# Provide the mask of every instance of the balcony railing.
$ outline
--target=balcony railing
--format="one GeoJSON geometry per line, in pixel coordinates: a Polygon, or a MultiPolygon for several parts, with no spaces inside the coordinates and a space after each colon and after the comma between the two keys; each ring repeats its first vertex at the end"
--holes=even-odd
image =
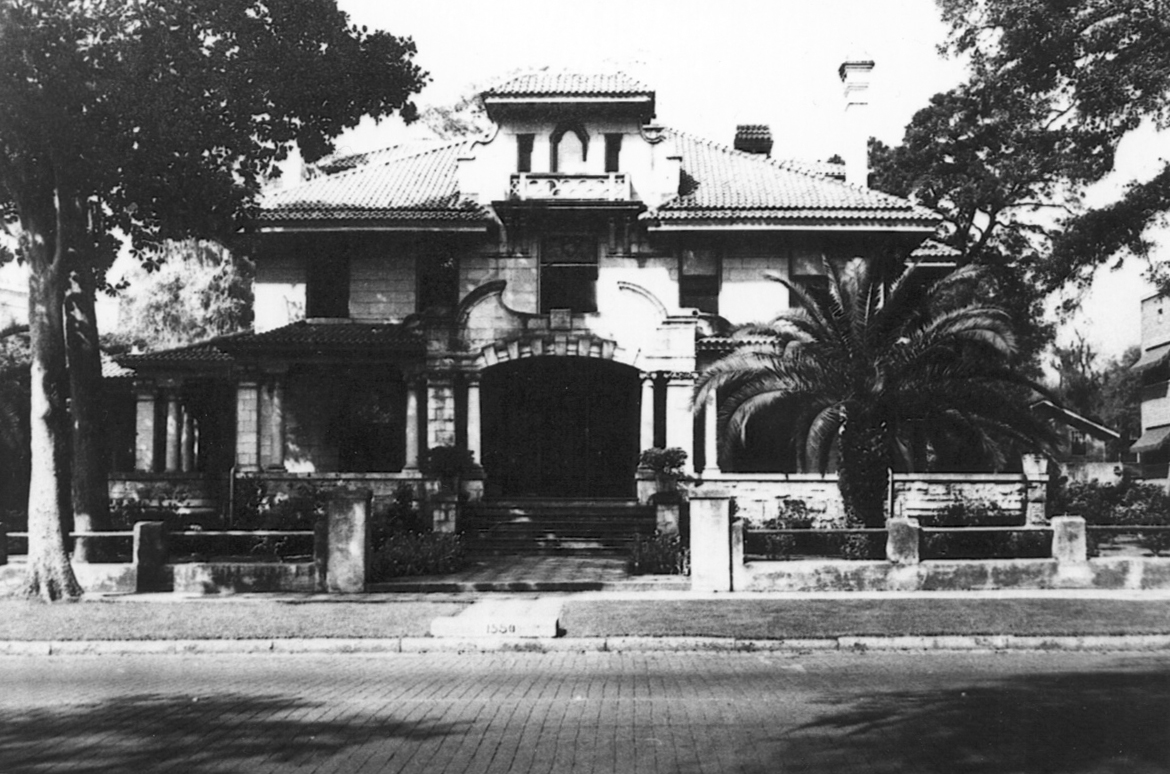
{"type": "Polygon", "coordinates": [[[630,187],[628,177],[623,173],[613,173],[598,175],[542,173],[519,173],[511,176],[509,198],[516,200],[562,200],[585,201],[630,201],[630,187]]]}

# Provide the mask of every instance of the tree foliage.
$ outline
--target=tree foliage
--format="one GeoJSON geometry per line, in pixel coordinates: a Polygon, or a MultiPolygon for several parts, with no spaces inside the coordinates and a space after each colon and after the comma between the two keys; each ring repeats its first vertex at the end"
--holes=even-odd
{"type": "Polygon", "coordinates": [[[1087,418],[1101,423],[1120,433],[1123,437],[1118,449],[1111,450],[1120,453],[1127,451],[1129,444],[1140,435],[1141,374],[1132,368],[1140,356],[1140,347],[1131,347],[1120,357],[1103,360],[1083,338],[1078,336],[1070,345],[1054,347],[1054,359],[1059,381],[1055,394],[1065,406],[1087,418]]]}
{"type": "MultiPolygon", "coordinates": [[[[1043,120],[1048,135],[1062,137],[1064,144],[1053,149],[1063,160],[1067,182],[1074,185],[1097,181],[1112,170],[1119,141],[1147,120],[1163,130],[1170,124],[1170,9],[1162,0],[938,0],[944,20],[952,27],[948,50],[971,58],[973,84],[1030,106],[1028,111],[1043,120]]],[[[1070,212],[1061,220],[1050,251],[1034,265],[1035,276],[1046,291],[1065,286],[1084,288],[1090,283],[1094,270],[1120,253],[1147,256],[1150,244],[1143,236],[1149,226],[1158,223],[1170,206],[1170,162],[1163,159],[1154,162],[1152,179],[1131,184],[1119,200],[1099,208],[1070,212]]],[[[1170,277],[1162,269],[1153,277],[1165,287],[1170,277]]]]}
{"type": "Polygon", "coordinates": [[[309,163],[330,151],[334,137],[365,115],[382,116],[398,110],[409,120],[416,116],[410,99],[427,77],[413,62],[412,41],[355,27],[331,0],[0,0],[0,193],[0,205],[20,223],[19,254],[30,267],[31,434],[33,458],[29,500],[30,592],[51,598],[80,592],[63,554],[62,516],[68,505],[61,482],[69,478],[68,427],[93,427],[89,402],[97,371],[96,327],[92,313],[93,294],[117,248],[116,230],[149,262],[145,249],[169,239],[219,236],[248,225],[257,192],[295,145],[309,163]],[[70,379],[65,377],[67,331],[70,379]]]}
{"type": "Polygon", "coordinates": [[[1016,344],[1008,314],[991,304],[967,300],[982,271],[970,266],[927,284],[914,267],[887,286],[868,262],[858,257],[839,270],[829,264],[829,290],[813,294],[777,276],[802,307],[784,312],[767,325],[747,325],[736,333],[746,343],[707,368],[700,376],[694,405],[701,406],[712,391],[721,393],[720,414],[729,443],[743,442],[749,422],[766,412],[782,411],[795,418],[793,440],[809,467],[825,471],[834,455],[838,455],[839,485],[849,521],[855,525],[882,525],[888,471],[896,467],[914,469],[960,459],[969,462],[973,451],[1002,466],[1008,447],[1044,448],[1050,433],[1028,408],[1029,398],[1041,390],[1010,365],[1016,344]]]}

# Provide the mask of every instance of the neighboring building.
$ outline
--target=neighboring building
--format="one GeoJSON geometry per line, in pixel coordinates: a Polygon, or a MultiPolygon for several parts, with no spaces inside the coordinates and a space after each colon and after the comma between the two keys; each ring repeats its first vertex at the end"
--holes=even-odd
{"type": "Polygon", "coordinates": [[[1129,449],[1138,455],[1143,479],[1170,486],[1170,300],[1159,294],[1141,300],[1141,357],[1133,367],[1141,373],[1142,382],[1141,425],[1142,435],[1129,449]]]}
{"type": "MultiPolygon", "coordinates": [[[[256,331],[181,349],[120,359],[138,375],[136,465],[142,479],[154,474],[221,480],[231,472],[295,473],[372,482],[375,488],[420,480],[426,448],[464,445],[482,462],[486,496],[632,498],[638,452],[649,446],[680,446],[708,478],[720,471],[794,470],[794,460],[750,432],[747,450],[732,459],[716,458],[716,418],[708,406],[697,421],[690,405],[696,372],[729,349],[728,326],[765,318],[788,304],[786,288],[764,277],[772,271],[804,285],[824,282],[825,264],[865,255],[895,274],[912,255],[947,270],[952,252],[928,240],[941,220],[937,215],[904,200],[840,180],[840,171],[774,159],[768,127],[744,126],[730,147],[655,124],[655,91],[622,74],[599,76],[541,73],[518,77],[483,94],[495,131],[489,136],[442,143],[399,145],[382,151],[323,161],[307,181],[263,199],[256,262],[256,331]]],[[[850,121],[861,121],[872,62],[842,65],[850,121]]],[[[845,178],[865,181],[864,129],[858,129],[845,178]]]]}
{"type": "Polygon", "coordinates": [[[1043,398],[1032,404],[1032,410],[1051,422],[1058,440],[1054,462],[1058,465],[1061,477],[1074,481],[1096,481],[1104,483],[1116,482],[1121,477],[1124,465],[1118,446],[1122,438],[1121,433],[1043,398]]]}

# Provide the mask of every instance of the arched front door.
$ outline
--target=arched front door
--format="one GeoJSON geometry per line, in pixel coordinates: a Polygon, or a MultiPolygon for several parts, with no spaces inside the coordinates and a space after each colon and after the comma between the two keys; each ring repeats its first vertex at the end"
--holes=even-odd
{"type": "Polygon", "coordinates": [[[631,497],[634,493],[634,475],[639,449],[639,382],[637,369],[610,361],[576,357],[536,357],[500,364],[482,372],[482,434],[483,458],[489,494],[499,496],[584,497],[631,497]]]}

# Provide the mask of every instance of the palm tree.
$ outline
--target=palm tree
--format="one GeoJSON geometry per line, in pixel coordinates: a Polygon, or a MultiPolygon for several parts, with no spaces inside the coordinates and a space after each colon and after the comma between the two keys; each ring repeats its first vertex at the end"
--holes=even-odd
{"type": "Polygon", "coordinates": [[[1002,309],[977,301],[980,273],[976,267],[963,267],[934,282],[925,283],[914,266],[887,285],[867,261],[857,257],[840,270],[827,263],[828,289],[812,293],[778,276],[768,276],[786,286],[801,304],[765,325],[747,325],[735,333],[744,344],[708,367],[697,381],[695,406],[702,406],[713,389],[719,397],[725,444],[744,443],[748,423],[765,412],[783,411],[794,420],[792,440],[805,468],[825,471],[836,454],[839,486],[850,525],[882,525],[888,471],[900,464],[911,470],[922,464],[925,451],[960,447],[977,450],[1001,467],[1008,448],[1050,449],[1050,430],[1028,409],[1029,397],[1046,392],[1012,367],[1015,344],[1009,317],[1002,309]]]}

